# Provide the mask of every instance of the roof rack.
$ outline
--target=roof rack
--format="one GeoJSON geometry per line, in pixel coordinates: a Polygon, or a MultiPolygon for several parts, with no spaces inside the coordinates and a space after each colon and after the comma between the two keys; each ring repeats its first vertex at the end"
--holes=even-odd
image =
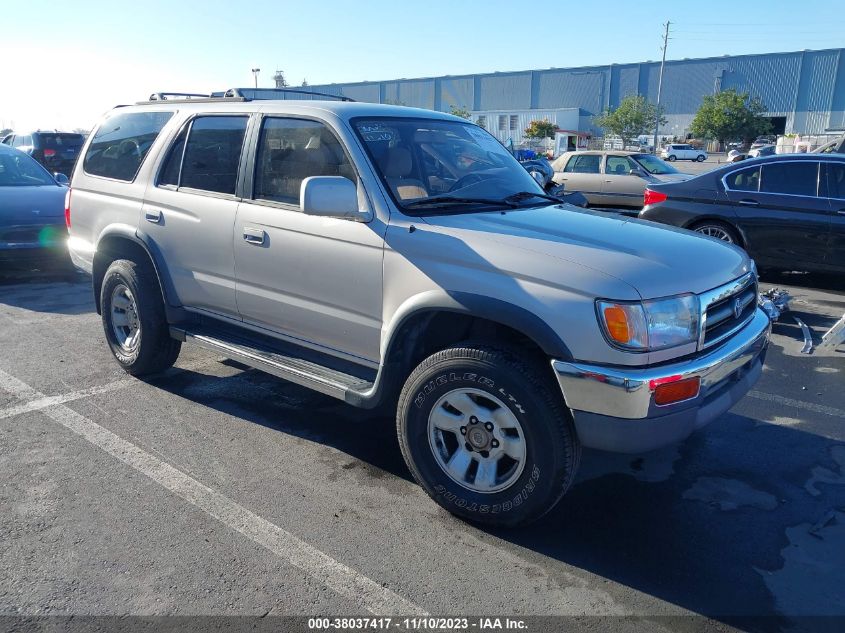
{"type": "MultiPolygon", "coordinates": [[[[250,100],[266,100],[276,98],[276,94],[294,94],[323,97],[349,102],[354,102],[355,100],[345,96],[319,92],[287,88],[231,88],[221,95],[227,98],[236,97],[241,97],[250,100]]],[[[221,93],[212,93],[212,96],[219,96],[221,93]]]]}
{"type": "Polygon", "coordinates": [[[175,98],[187,99],[196,98],[209,98],[210,94],[176,92],[158,92],[150,94],[149,101],[168,100],[175,98]]]}

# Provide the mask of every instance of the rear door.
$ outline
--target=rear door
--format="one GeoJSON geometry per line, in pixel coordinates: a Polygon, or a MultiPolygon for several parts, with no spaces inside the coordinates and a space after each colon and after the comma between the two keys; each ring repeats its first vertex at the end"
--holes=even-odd
{"type": "Polygon", "coordinates": [[[565,185],[565,192],[572,192],[577,191],[584,194],[590,204],[601,204],[602,196],[603,174],[601,173],[602,155],[598,154],[576,154],[572,155],[564,167],[563,171],[556,180],[565,185]]]}
{"type": "Polygon", "coordinates": [[[792,267],[799,270],[803,264],[822,264],[826,258],[830,229],[830,209],[827,199],[818,195],[819,162],[814,160],[796,160],[771,162],[735,171],[725,176],[726,194],[737,216],[737,222],[744,234],[749,252],[763,264],[792,267]]]}
{"type": "Polygon", "coordinates": [[[166,263],[169,275],[181,304],[188,308],[214,314],[238,318],[235,294],[233,231],[239,201],[235,194],[245,135],[249,118],[247,114],[229,115],[198,115],[185,124],[171,145],[155,179],[148,186],[142,211],[141,229],[166,263]]]}

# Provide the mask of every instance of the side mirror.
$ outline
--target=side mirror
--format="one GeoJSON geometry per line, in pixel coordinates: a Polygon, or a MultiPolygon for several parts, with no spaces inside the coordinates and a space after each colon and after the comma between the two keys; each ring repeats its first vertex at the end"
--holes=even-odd
{"type": "Polygon", "coordinates": [[[631,168],[628,173],[628,175],[643,177],[645,176],[644,172],[642,169],[636,168],[631,168]]]}
{"type": "Polygon", "coordinates": [[[64,173],[54,172],[53,176],[56,182],[60,185],[67,186],[69,183],[69,179],[64,173]]]}
{"type": "Polygon", "coordinates": [[[364,221],[368,216],[359,210],[357,191],[356,185],[349,179],[338,176],[313,176],[304,179],[301,184],[300,193],[300,208],[303,213],[310,215],[364,221]]]}

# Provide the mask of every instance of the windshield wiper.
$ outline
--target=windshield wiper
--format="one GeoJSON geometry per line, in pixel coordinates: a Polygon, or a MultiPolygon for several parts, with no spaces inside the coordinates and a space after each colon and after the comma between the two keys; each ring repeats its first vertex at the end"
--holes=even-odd
{"type": "Polygon", "coordinates": [[[541,198],[552,201],[562,203],[566,201],[562,198],[544,193],[538,193],[526,191],[522,191],[510,195],[503,198],[503,201],[516,203],[517,202],[528,198],[535,197],[541,198]]]}
{"type": "Polygon", "coordinates": [[[410,202],[404,205],[406,208],[410,208],[426,206],[439,206],[459,204],[505,205],[512,208],[516,208],[519,204],[515,201],[509,199],[510,197],[499,199],[464,197],[442,196],[435,196],[410,202]]]}

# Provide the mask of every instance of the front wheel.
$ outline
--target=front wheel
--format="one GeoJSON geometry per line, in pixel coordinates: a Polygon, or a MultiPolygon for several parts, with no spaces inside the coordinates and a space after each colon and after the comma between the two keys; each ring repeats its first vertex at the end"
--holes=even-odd
{"type": "Polygon", "coordinates": [[[403,456],[415,479],[435,501],[452,513],[469,520],[490,526],[516,526],[536,520],[553,508],[572,483],[580,458],[580,445],[570,416],[555,385],[539,364],[522,360],[515,352],[483,346],[467,346],[447,349],[430,356],[415,369],[404,385],[397,410],[397,429],[403,456]]]}
{"type": "Polygon", "coordinates": [[[698,155],[696,159],[697,162],[702,162],[706,160],[706,157],[703,155],[698,155]]]}
{"type": "Polygon", "coordinates": [[[154,271],[150,265],[129,260],[116,260],[110,265],[105,274],[100,292],[103,327],[108,344],[115,358],[125,371],[136,376],[160,372],[172,366],[179,354],[181,343],[170,337],[169,330],[164,314],[163,300],[154,271]]]}
{"type": "Polygon", "coordinates": [[[667,159],[669,162],[673,162],[676,160],[676,156],[674,154],[670,154],[667,158],[667,159]]]}

